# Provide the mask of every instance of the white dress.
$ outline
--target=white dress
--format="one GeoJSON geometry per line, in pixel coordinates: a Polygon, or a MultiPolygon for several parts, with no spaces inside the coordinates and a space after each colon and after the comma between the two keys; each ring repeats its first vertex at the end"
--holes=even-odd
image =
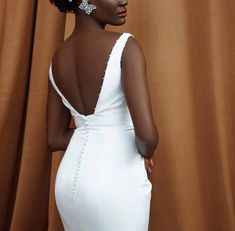
{"type": "Polygon", "coordinates": [[[135,135],[133,125],[125,99],[121,84],[121,69],[120,62],[122,53],[129,36],[133,36],[128,33],[123,33],[116,41],[108,60],[98,100],[93,114],[87,115],[82,115],[76,111],[62,94],[54,82],[51,64],[49,71],[49,78],[55,89],[60,96],[65,106],[70,109],[71,113],[75,120],[76,128],[72,136],[59,167],[57,172],[55,184],[55,196],[57,207],[66,231],[148,231],[152,185],[148,178],[144,163],[144,159],[137,150],[135,143],[135,135]]]}

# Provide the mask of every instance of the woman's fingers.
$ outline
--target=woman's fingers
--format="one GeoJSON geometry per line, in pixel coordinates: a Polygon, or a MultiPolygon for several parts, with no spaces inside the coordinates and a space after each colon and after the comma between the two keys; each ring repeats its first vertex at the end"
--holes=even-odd
{"type": "Polygon", "coordinates": [[[148,172],[151,173],[152,171],[152,167],[154,164],[152,158],[151,159],[145,158],[144,159],[145,163],[145,167],[148,172]]]}
{"type": "Polygon", "coordinates": [[[148,167],[148,172],[150,172],[151,174],[152,170],[151,167],[148,167]]]}

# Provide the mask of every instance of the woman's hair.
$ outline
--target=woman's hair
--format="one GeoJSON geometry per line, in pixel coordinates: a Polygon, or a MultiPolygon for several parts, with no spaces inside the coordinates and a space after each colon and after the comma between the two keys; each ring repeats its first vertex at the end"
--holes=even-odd
{"type": "Polygon", "coordinates": [[[78,10],[76,10],[78,6],[78,0],[72,0],[72,2],[71,2],[68,0],[48,0],[57,7],[61,12],[66,13],[74,13],[78,10]]]}

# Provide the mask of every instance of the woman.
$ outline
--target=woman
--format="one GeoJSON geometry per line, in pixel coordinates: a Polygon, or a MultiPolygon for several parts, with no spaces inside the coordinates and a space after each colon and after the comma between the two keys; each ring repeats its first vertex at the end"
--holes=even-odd
{"type": "Polygon", "coordinates": [[[150,172],[153,164],[152,158],[158,143],[158,132],[153,120],[149,92],[146,79],[146,65],[143,53],[137,42],[131,34],[104,31],[106,24],[121,25],[125,24],[127,1],[124,0],[68,0],[49,0],[63,12],[73,12],[75,16],[75,27],[73,33],[56,51],[51,62],[49,73],[49,84],[47,110],[47,131],[48,147],[51,151],[66,150],[57,172],[55,186],[55,196],[58,209],[65,230],[74,231],[148,231],[150,205],[152,185],[148,178],[147,171],[150,172]],[[69,128],[72,115],[77,128],[69,128]]]}

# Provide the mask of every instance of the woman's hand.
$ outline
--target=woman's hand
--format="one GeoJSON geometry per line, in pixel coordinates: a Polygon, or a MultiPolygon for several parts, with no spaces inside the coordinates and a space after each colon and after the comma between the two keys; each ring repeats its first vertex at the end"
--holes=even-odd
{"type": "Polygon", "coordinates": [[[152,168],[154,164],[153,161],[152,157],[151,159],[147,158],[144,158],[145,163],[145,167],[147,171],[147,172],[151,173],[152,172],[152,168]]]}

